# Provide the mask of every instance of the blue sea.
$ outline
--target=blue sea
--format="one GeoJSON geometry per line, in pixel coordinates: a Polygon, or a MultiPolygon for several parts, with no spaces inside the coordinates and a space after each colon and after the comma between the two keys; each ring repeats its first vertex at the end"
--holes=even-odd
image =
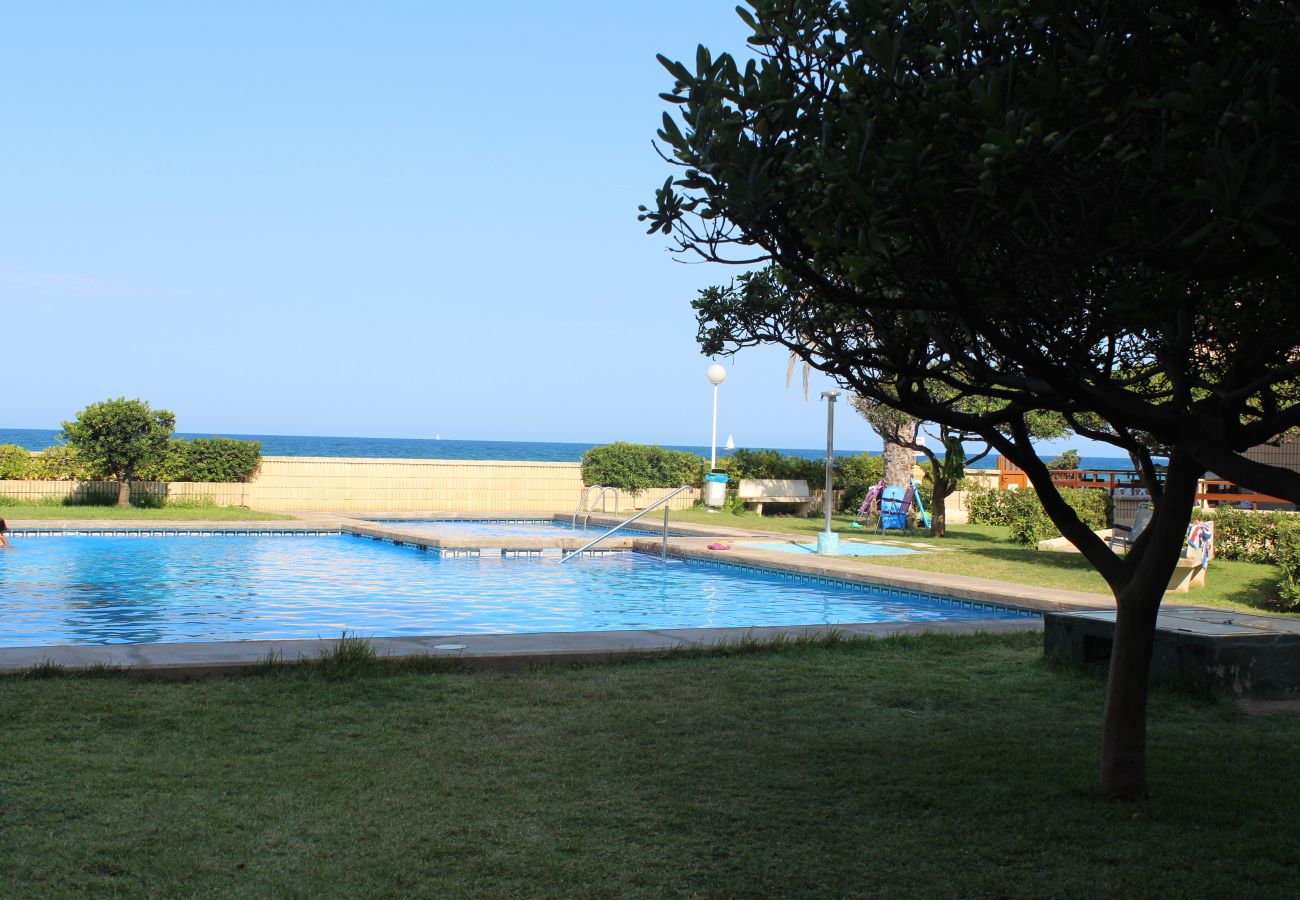
{"type": "MultiPolygon", "coordinates": [[[[591,443],[415,439],[362,437],[187,433],[179,433],[178,438],[223,437],[260,441],[264,456],[283,456],[535,461],[546,462],[579,462],[585,451],[596,445],[591,443]]],[[[57,429],[0,429],[0,444],[15,444],[29,450],[42,450],[56,444],[57,429]]],[[[1128,459],[1083,456],[1081,465],[1086,468],[1113,469],[1130,469],[1128,459]]],[[[754,449],[773,449],[780,453],[812,459],[824,458],[825,448],[749,448],[754,449]]],[[[685,450],[706,458],[710,455],[708,446],[664,445],[668,449],[685,450]]],[[[989,456],[974,464],[974,468],[995,468],[995,457],[989,456]]],[[[853,456],[862,450],[836,450],[836,456],[853,456]]],[[[719,447],[718,456],[724,456],[728,452],[719,447]]],[[[880,451],[865,451],[877,456],[880,451]]]]}

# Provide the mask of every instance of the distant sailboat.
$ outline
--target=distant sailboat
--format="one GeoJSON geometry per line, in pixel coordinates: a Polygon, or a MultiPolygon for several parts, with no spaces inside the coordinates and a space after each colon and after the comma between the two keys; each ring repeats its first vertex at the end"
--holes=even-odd
{"type": "Polygon", "coordinates": [[[441,440],[441,438],[440,433],[436,433],[435,436],[435,440],[441,440]]]}
{"type": "Polygon", "coordinates": [[[735,448],[734,440],[732,435],[728,434],[724,447],[725,450],[734,450],[735,448]]]}

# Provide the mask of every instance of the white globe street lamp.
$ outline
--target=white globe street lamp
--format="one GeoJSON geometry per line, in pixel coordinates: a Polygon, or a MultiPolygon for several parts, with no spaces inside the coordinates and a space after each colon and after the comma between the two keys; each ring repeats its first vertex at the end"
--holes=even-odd
{"type": "Polygon", "coordinates": [[[721,365],[716,363],[709,366],[706,372],[706,378],[714,386],[713,399],[712,431],[711,442],[711,469],[716,468],[717,403],[718,397],[718,386],[726,379],[726,369],[721,365]]]}

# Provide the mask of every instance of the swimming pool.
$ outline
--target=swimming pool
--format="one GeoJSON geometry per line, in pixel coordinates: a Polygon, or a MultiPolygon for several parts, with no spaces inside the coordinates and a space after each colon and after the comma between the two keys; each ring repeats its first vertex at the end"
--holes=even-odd
{"type": "Polygon", "coordinates": [[[0,646],[15,646],[335,637],[344,630],[370,636],[648,629],[991,619],[1021,615],[1001,608],[958,603],[902,591],[724,563],[670,560],[630,552],[588,557],[562,564],[558,556],[444,558],[435,553],[349,535],[298,537],[251,535],[187,535],[145,536],[64,535],[39,538],[16,536],[13,549],[0,553],[0,646]]]}

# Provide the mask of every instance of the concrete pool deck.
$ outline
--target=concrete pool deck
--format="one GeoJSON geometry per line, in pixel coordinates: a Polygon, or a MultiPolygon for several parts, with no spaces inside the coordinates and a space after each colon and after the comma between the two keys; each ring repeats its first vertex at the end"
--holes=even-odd
{"type": "MultiPolygon", "coordinates": [[[[471,668],[518,669],[546,665],[587,663],[721,645],[749,639],[791,638],[837,632],[850,638],[931,632],[1042,631],[1042,619],[1027,616],[1013,619],[982,619],[927,623],[848,623],[755,627],[512,634],[450,634],[392,637],[363,635],[382,657],[445,656],[471,668]]],[[[1105,595],[1013,584],[973,577],[871,565],[861,557],[821,557],[746,546],[745,541],[791,541],[791,536],[751,530],[695,525],[672,525],[668,553],[676,558],[761,568],[931,594],[965,603],[987,604],[1034,612],[1114,609],[1113,599],[1105,595]],[[707,547],[719,538],[732,549],[720,552],[707,547]]],[[[148,677],[193,678],[255,670],[272,658],[286,662],[312,659],[329,652],[339,641],[326,639],[296,640],[0,647],[0,673],[20,672],[43,663],[74,669],[114,665],[148,677]]],[[[439,537],[350,516],[309,513],[296,520],[229,522],[175,521],[12,521],[11,529],[15,534],[220,532],[227,533],[343,533],[431,549],[472,552],[539,552],[544,548],[576,549],[590,537],[439,537]]],[[[602,547],[659,555],[661,538],[638,536],[606,539],[602,547]]],[[[489,520],[553,518],[534,514],[473,517],[489,520]]],[[[412,513],[409,518],[435,518],[412,513]]]]}

